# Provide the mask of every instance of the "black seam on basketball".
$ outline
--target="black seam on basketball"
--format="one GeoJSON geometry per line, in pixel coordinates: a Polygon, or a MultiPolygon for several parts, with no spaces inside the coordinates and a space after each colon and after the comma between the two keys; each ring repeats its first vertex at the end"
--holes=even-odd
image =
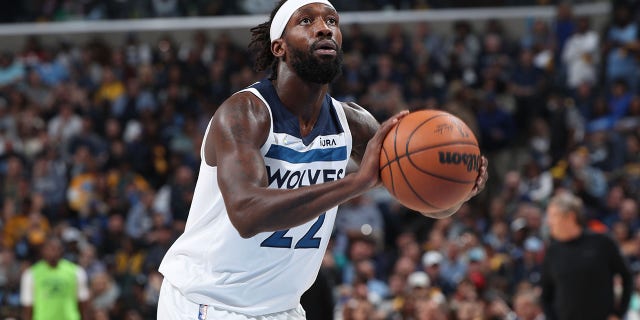
{"type": "Polygon", "coordinates": [[[397,124],[395,125],[393,138],[393,149],[395,154],[395,158],[394,161],[398,159],[397,140],[397,135],[400,125],[401,122],[397,122],[397,124]]]}
{"type": "Polygon", "coordinates": [[[408,152],[408,150],[406,150],[405,155],[409,155],[420,152],[439,147],[441,147],[453,145],[453,146],[460,145],[467,145],[474,146],[478,147],[479,146],[475,143],[467,141],[451,141],[444,143],[440,144],[427,146],[419,149],[413,150],[412,152],[408,152]]]}
{"type": "MultiPolygon", "coordinates": [[[[393,171],[390,166],[391,163],[393,162],[389,160],[389,158],[386,148],[384,148],[384,144],[381,149],[383,151],[387,161],[385,165],[384,165],[379,169],[381,173],[388,165],[389,167],[389,171],[391,186],[391,190],[388,190],[392,193],[391,194],[395,196],[395,187],[393,177],[393,171]]],[[[397,160],[397,155],[396,158],[397,160]]]]}
{"type": "Polygon", "coordinates": [[[447,114],[438,114],[426,119],[414,128],[409,135],[407,139],[407,141],[410,141],[415,132],[422,126],[426,124],[433,119],[445,116],[450,116],[447,114]]]}
{"type": "Polygon", "coordinates": [[[407,178],[402,168],[402,166],[398,165],[398,167],[400,171],[405,182],[414,195],[419,199],[426,205],[430,207],[435,209],[442,210],[442,208],[440,208],[423,199],[413,186],[411,184],[407,178]]]}
{"type": "Polygon", "coordinates": [[[435,206],[421,197],[419,193],[416,190],[411,184],[407,178],[401,166],[398,163],[398,167],[402,176],[410,190],[414,193],[413,194],[425,204],[430,207],[436,209],[441,210],[443,209],[436,206],[435,206]]]}
{"type": "Polygon", "coordinates": [[[425,119],[425,120],[416,126],[415,127],[409,134],[406,140],[407,141],[406,146],[405,154],[409,154],[409,142],[412,138],[414,134],[418,131],[418,129],[426,124],[433,119],[444,116],[448,116],[448,114],[439,114],[429,118],[425,119]]]}

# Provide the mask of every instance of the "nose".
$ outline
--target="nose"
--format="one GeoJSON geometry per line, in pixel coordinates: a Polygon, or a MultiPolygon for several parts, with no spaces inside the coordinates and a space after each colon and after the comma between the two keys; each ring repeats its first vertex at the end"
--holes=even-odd
{"type": "Polygon", "coordinates": [[[320,23],[319,21],[318,28],[316,34],[317,37],[325,38],[329,38],[332,37],[333,33],[331,29],[326,23],[326,22],[321,19],[319,19],[320,23]]]}

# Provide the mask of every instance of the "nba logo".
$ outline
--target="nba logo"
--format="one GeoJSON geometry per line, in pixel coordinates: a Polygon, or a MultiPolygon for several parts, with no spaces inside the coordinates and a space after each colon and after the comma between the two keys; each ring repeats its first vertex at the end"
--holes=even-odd
{"type": "Polygon", "coordinates": [[[206,320],[207,316],[207,312],[208,306],[206,305],[202,305],[202,303],[199,307],[198,320],[206,320]]]}

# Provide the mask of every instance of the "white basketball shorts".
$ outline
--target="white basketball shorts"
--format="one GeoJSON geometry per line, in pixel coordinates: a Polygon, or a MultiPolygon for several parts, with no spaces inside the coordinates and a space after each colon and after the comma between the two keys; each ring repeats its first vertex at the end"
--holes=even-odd
{"type": "Polygon", "coordinates": [[[162,284],[160,291],[157,313],[157,320],[254,320],[305,320],[306,316],[305,312],[301,305],[294,309],[266,315],[258,316],[251,316],[225,310],[211,306],[202,305],[192,302],[186,298],[172,285],[165,279],[162,284]]]}

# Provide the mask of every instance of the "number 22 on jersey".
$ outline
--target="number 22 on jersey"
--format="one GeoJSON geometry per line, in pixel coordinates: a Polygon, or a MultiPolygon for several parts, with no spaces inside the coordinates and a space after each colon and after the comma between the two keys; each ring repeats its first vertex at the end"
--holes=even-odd
{"type": "MultiPolygon", "coordinates": [[[[323,212],[311,226],[309,230],[296,243],[294,249],[300,249],[319,248],[321,239],[320,237],[314,237],[323,224],[325,219],[325,214],[323,212]]],[[[278,231],[273,233],[261,243],[261,247],[286,248],[291,248],[293,243],[293,238],[285,235],[290,229],[278,231]]]]}

